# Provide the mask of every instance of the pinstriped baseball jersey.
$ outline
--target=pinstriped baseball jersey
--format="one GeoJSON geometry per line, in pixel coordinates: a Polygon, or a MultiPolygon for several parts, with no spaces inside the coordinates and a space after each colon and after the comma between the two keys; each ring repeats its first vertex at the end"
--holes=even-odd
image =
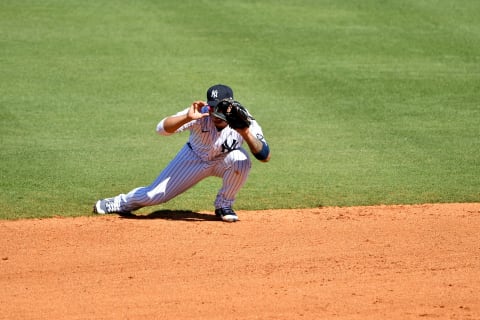
{"type": "MultiPolygon", "coordinates": [[[[228,126],[219,132],[209,117],[198,120],[194,120],[180,127],[176,132],[181,132],[189,129],[191,132],[189,139],[189,143],[192,149],[198,157],[205,161],[212,160],[226,153],[239,148],[243,143],[243,137],[236,131],[228,126]]],[[[250,132],[260,140],[266,142],[263,136],[262,129],[255,120],[251,120],[250,132]]],[[[163,125],[164,119],[157,125],[157,132],[162,135],[171,135],[163,130],[163,125]]],[[[179,115],[187,114],[188,109],[186,109],[176,114],[179,115]]]]}

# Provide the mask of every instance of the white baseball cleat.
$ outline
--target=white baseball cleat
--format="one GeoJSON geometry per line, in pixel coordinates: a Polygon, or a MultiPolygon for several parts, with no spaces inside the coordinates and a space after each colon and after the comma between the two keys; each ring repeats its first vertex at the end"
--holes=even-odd
{"type": "Polygon", "coordinates": [[[120,201],[115,199],[116,198],[108,198],[106,199],[98,200],[94,206],[93,208],[93,212],[99,214],[122,213],[127,213],[129,212],[125,212],[120,209],[120,201]]]}

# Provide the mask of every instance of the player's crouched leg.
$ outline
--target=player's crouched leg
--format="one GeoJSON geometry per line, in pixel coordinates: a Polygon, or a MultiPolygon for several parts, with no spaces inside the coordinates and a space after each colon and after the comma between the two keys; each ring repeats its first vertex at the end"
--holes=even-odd
{"type": "Polygon", "coordinates": [[[226,168],[226,174],[223,179],[228,178],[232,184],[241,184],[240,188],[246,180],[251,169],[252,163],[248,154],[247,151],[242,148],[229,152],[224,161],[226,168]]]}
{"type": "Polygon", "coordinates": [[[247,180],[252,164],[248,154],[244,149],[238,149],[230,152],[224,159],[224,168],[222,173],[223,183],[215,201],[215,212],[217,216],[221,217],[223,221],[233,222],[238,220],[238,218],[232,207],[237,194],[247,180]]]}

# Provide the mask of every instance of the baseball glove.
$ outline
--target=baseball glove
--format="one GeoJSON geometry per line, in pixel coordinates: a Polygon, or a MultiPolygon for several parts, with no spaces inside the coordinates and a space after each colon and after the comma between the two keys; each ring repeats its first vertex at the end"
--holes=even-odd
{"type": "Polygon", "coordinates": [[[229,99],[225,99],[220,101],[217,107],[225,116],[226,122],[227,120],[228,125],[234,129],[242,129],[246,128],[250,126],[251,122],[254,118],[250,116],[247,110],[242,106],[240,102],[229,99]]]}

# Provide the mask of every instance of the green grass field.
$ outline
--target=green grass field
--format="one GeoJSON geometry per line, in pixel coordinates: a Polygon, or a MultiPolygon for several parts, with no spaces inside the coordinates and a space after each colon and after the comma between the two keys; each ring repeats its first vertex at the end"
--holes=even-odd
{"type": "MultiPolygon", "coordinates": [[[[272,161],[267,164],[256,162],[247,183],[238,196],[235,209],[287,208],[439,202],[479,202],[480,195],[480,2],[476,0],[334,1],[327,0],[209,1],[139,1],[5,0],[0,3],[0,158],[0,219],[87,215],[98,198],[111,196],[151,182],[187,140],[186,134],[169,137],[156,136],[155,127],[159,120],[188,106],[192,100],[204,99],[206,89],[217,82],[233,86],[237,99],[247,106],[261,124],[272,149],[272,161]]],[[[221,180],[212,177],[160,208],[168,209],[210,210],[221,180]]]]}

